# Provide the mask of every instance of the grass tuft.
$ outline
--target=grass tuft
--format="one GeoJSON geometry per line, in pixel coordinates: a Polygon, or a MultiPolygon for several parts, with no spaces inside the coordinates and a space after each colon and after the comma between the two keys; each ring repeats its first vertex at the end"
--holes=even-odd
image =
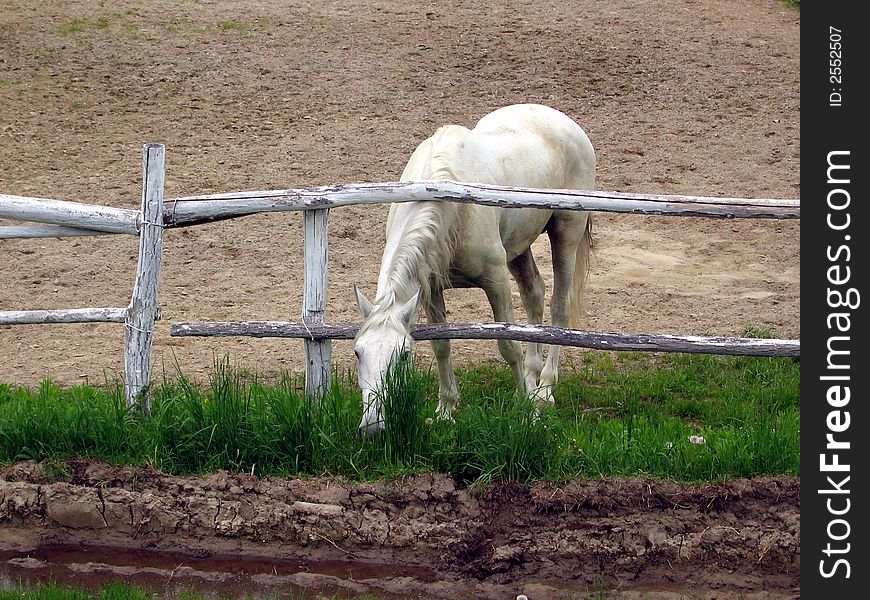
{"type": "Polygon", "coordinates": [[[386,432],[362,439],[357,433],[362,411],[360,393],[351,374],[335,374],[331,392],[315,404],[305,401],[303,381],[290,375],[268,378],[217,361],[206,384],[179,374],[152,387],[152,413],[127,408],[120,385],[59,387],[47,380],[34,390],[0,383],[0,464],[29,459],[57,464],[70,457],[85,457],[121,464],[150,464],[168,473],[185,474],[224,470],[282,476],[334,475],[360,480],[396,477],[417,471],[447,472],[466,485],[495,481],[564,480],[579,477],[643,475],[689,481],[799,473],[799,363],[789,359],[634,353],[615,354],[586,352],[583,363],[564,370],[555,392],[557,404],[536,414],[532,401],[516,397],[507,368],[482,365],[458,372],[462,400],[452,422],[435,418],[437,383],[435,374],[414,368],[412,360],[399,360],[385,382],[383,404],[386,432]]]}
{"type": "MultiPolygon", "coordinates": [[[[108,582],[95,591],[89,591],[76,587],[67,587],[51,582],[28,587],[20,584],[8,589],[0,588],[0,600],[154,600],[158,595],[141,588],[118,582],[108,582]]],[[[309,594],[303,591],[295,591],[291,589],[288,593],[247,594],[245,598],[265,600],[279,600],[279,598],[288,598],[292,600],[305,600],[317,598],[324,600],[338,600],[344,596],[318,593],[309,594]]],[[[177,600],[228,600],[240,598],[236,595],[231,596],[208,594],[203,594],[191,589],[183,589],[168,596],[177,600]]],[[[354,595],[357,600],[377,600],[378,596],[370,594],[354,595]]]]}

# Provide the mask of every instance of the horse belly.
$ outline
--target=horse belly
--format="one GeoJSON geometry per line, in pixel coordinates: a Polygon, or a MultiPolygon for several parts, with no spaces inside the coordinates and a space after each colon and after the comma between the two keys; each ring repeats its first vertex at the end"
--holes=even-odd
{"type": "Polygon", "coordinates": [[[506,209],[500,221],[500,233],[502,244],[505,250],[507,261],[511,261],[528,249],[544,230],[554,211],[545,209],[524,208],[522,209],[506,209]]]}

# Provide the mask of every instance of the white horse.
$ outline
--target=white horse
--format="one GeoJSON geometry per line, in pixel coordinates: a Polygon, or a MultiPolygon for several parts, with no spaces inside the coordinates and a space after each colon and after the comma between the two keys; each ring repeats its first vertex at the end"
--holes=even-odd
{"type": "MultiPolygon", "coordinates": [[[[376,297],[371,302],[355,287],[357,304],[364,321],[354,343],[364,410],[360,426],[361,433],[374,433],[384,428],[378,391],[394,356],[411,350],[410,328],[416,321],[421,303],[430,323],[445,323],[444,289],[451,287],[478,287],[484,290],[497,322],[514,322],[509,273],[515,278],[529,319],[531,323],[542,323],[545,287],[529,247],[546,230],[550,240],[554,272],[554,288],[551,300],[551,322],[558,327],[576,326],[581,311],[580,302],[585,282],[591,243],[591,222],[587,212],[537,209],[507,209],[471,204],[432,201],[393,204],[390,209],[376,297]]],[[[520,104],[501,108],[482,118],[472,130],[456,125],[443,126],[416,148],[402,174],[401,181],[442,180],[533,188],[594,189],[596,155],[585,131],[564,113],[542,105],[520,104]]],[[[499,351],[510,367],[520,394],[535,393],[539,404],[552,402],[552,388],[558,378],[559,346],[551,345],[545,364],[539,344],[531,343],[524,361],[520,342],[499,340],[499,351]]],[[[449,419],[460,396],[450,359],[450,341],[432,341],[439,372],[439,415],[449,419]]]]}

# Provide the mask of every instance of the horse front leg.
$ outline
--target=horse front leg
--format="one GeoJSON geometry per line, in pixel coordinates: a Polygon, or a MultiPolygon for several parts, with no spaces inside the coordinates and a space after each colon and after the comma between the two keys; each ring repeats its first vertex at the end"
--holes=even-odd
{"type": "MultiPolygon", "coordinates": [[[[482,278],[480,284],[486,294],[493,311],[494,321],[512,323],[514,316],[508,268],[504,265],[489,276],[482,278]]],[[[499,340],[498,345],[501,355],[508,364],[514,377],[518,392],[522,397],[528,394],[523,369],[523,348],[519,342],[511,340],[499,340]]]]}
{"type": "MultiPolygon", "coordinates": [[[[437,411],[440,418],[451,419],[459,398],[458,388],[450,356],[450,340],[432,340],[431,344],[437,362],[439,378],[439,402],[437,411]]],[[[446,311],[442,289],[433,287],[426,309],[427,320],[431,323],[446,323],[446,311]]]]}

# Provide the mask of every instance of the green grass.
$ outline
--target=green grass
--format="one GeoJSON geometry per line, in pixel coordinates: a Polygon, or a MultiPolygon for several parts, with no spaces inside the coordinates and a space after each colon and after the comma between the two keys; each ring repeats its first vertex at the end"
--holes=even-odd
{"type": "Polygon", "coordinates": [[[81,17],[73,17],[70,21],[59,28],[60,33],[65,36],[74,36],[83,32],[90,27],[88,20],[81,17]]]}
{"type": "Polygon", "coordinates": [[[421,471],[447,472],[466,485],[496,480],[528,482],[540,479],[559,481],[579,477],[644,475],[686,481],[799,473],[799,363],[791,359],[634,353],[586,353],[582,366],[564,368],[556,390],[557,404],[536,416],[531,401],[517,398],[507,369],[486,364],[458,372],[462,401],[453,422],[435,419],[437,384],[435,375],[403,362],[387,383],[386,433],[361,440],[357,433],[362,401],[351,374],[336,375],[331,393],[315,407],[304,400],[301,378],[287,375],[269,378],[217,363],[207,384],[181,376],[166,379],[152,390],[152,414],[126,408],[121,387],[59,387],[47,381],[35,390],[0,384],[0,464],[29,459],[51,463],[74,457],[86,457],[121,464],[150,464],[168,473],[183,474],[225,470],[284,476],[339,475],[358,480],[390,478],[421,471]]]}
{"type": "Polygon", "coordinates": [[[218,21],[218,27],[224,31],[243,30],[248,28],[247,24],[235,21],[218,21]]]}
{"type": "MultiPolygon", "coordinates": [[[[114,582],[107,584],[92,592],[79,588],[72,588],[52,583],[43,584],[28,589],[22,586],[15,589],[0,589],[0,600],[153,600],[168,597],[164,594],[155,594],[140,588],[121,583],[114,582]]],[[[334,595],[329,597],[315,593],[294,592],[292,590],[285,594],[259,594],[246,596],[260,600],[280,599],[295,600],[307,600],[315,598],[326,600],[338,600],[344,596],[334,595]]],[[[200,594],[191,590],[185,590],[168,596],[176,600],[215,600],[215,596],[200,594]]],[[[378,596],[370,594],[352,596],[356,600],[378,600],[378,596]]],[[[220,600],[235,600],[238,596],[219,596],[220,600]]]]}
{"type": "MultiPolygon", "coordinates": [[[[57,584],[50,583],[41,585],[28,589],[21,587],[14,589],[0,589],[0,600],[153,600],[155,596],[143,590],[119,583],[109,583],[96,592],[88,592],[82,589],[75,589],[67,588],[57,584]]],[[[186,600],[194,600],[195,596],[187,596],[186,600]]],[[[181,595],[178,600],[182,600],[181,595]]]]}
{"type": "Polygon", "coordinates": [[[83,17],[74,17],[65,24],[61,26],[58,30],[63,36],[75,36],[91,30],[99,29],[104,30],[109,28],[109,19],[105,17],[99,17],[95,19],[90,19],[83,17]]]}
{"type": "Polygon", "coordinates": [[[218,28],[224,31],[245,31],[253,27],[253,28],[262,29],[270,25],[270,19],[267,17],[257,17],[252,22],[228,21],[219,21],[217,24],[218,28]]]}

